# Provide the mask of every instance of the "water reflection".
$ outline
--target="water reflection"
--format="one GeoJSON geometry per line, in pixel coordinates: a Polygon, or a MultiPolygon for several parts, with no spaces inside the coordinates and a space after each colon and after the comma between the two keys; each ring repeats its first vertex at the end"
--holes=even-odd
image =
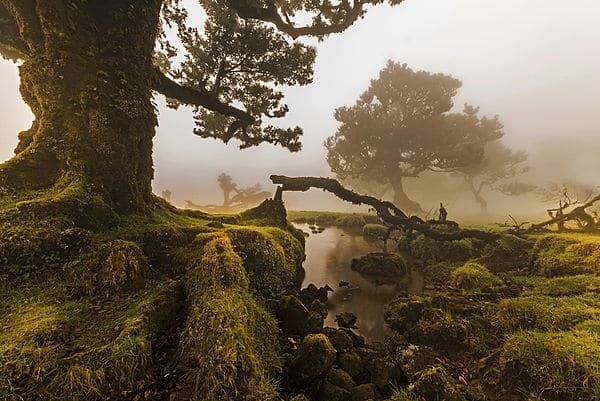
{"type": "MultiPolygon", "coordinates": [[[[380,284],[375,280],[370,280],[351,270],[351,262],[353,258],[359,257],[368,253],[381,251],[377,244],[368,242],[364,239],[360,232],[343,230],[332,226],[319,233],[312,233],[306,239],[306,260],[304,264],[306,274],[303,284],[303,288],[312,282],[318,287],[328,284],[335,290],[329,296],[328,308],[329,314],[325,322],[325,326],[338,327],[334,320],[336,314],[345,311],[354,313],[358,318],[358,332],[371,342],[376,341],[381,341],[390,330],[384,323],[383,316],[384,305],[394,299],[399,293],[407,291],[407,281],[409,286],[415,288],[423,285],[418,275],[413,275],[406,280],[400,280],[395,284],[380,284]],[[339,281],[345,281],[350,284],[346,287],[338,287],[339,281]]],[[[297,224],[296,227],[308,233],[311,231],[308,224],[297,224]]]]}

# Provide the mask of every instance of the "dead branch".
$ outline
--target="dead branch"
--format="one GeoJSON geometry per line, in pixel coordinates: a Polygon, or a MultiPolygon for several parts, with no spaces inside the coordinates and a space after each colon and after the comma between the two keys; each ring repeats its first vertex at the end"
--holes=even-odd
{"type": "MultiPolygon", "coordinates": [[[[600,194],[590,199],[580,206],[576,207],[568,213],[564,213],[564,208],[558,210],[554,216],[543,222],[536,224],[532,224],[525,232],[527,233],[539,231],[550,225],[557,224],[559,228],[564,226],[567,221],[574,221],[581,225],[582,229],[589,232],[600,231],[599,223],[595,220],[593,216],[587,213],[586,209],[592,206],[597,202],[600,201],[600,194]]],[[[573,204],[578,202],[571,203],[569,200],[569,203],[573,204]]]]}
{"type": "Polygon", "coordinates": [[[336,179],[321,177],[290,177],[273,174],[270,178],[275,185],[280,185],[281,191],[297,191],[304,192],[312,188],[318,188],[332,193],[341,199],[356,204],[362,204],[371,206],[382,220],[394,227],[405,230],[415,231],[437,240],[447,241],[468,238],[476,238],[488,241],[496,240],[500,236],[496,233],[471,229],[460,229],[456,223],[448,222],[446,224],[426,222],[416,216],[409,216],[389,201],[380,200],[372,196],[359,194],[344,187],[336,179]]]}

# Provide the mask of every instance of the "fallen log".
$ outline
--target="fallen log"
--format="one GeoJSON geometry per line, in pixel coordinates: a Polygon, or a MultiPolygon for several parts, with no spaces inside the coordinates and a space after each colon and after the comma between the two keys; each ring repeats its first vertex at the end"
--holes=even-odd
{"type": "Polygon", "coordinates": [[[270,179],[274,184],[279,186],[278,191],[279,196],[283,191],[297,191],[304,192],[312,188],[322,189],[333,194],[343,200],[356,204],[361,204],[371,206],[382,220],[392,226],[400,229],[418,232],[434,239],[445,241],[458,240],[466,238],[475,238],[487,241],[492,241],[499,238],[499,233],[470,229],[461,229],[455,223],[449,222],[445,224],[427,222],[416,216],[409,216],[391,202],[378,199],[372,196],[359,194],[344,187],[335,179],[323,177],[290,177],[279,175],[271,175],[270,179]]]}
{"type": "Polygon", "coordinates": [[[571,211],[567,213],[563,213],[562,211],[555,216],[543,222],[531,225],[530,227],[523,231],[523,233],[530,233],[542,230],[548,226],[556,224],[560,227],[569,221],[575,221],[582,225],[582,230],[586,232],[596,232],[600,231],[600,225],[591,215],[586,212],[586,209],[592,206],[597,202],[600,201],[600,195],[597,195],[589,200],[581,206],[576,207],[571,211]]]}

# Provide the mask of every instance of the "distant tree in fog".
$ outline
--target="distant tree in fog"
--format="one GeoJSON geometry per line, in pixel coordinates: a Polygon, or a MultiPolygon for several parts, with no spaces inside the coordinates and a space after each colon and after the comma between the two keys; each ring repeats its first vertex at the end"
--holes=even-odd
{"type": "Polygon", "coordinates": [[[461,168],[457,169],[457,172],[462,178],[473,195],[476,201],[480,206],[481,214],[488,215],[488,204],[486,199],[483,194],[485,189],[502,193],[502,194],[512,196],[521,195],[535,190],[537,186],[517,181],[509,181],[512,179],[530,170],[526,164],[528,155],[523,151],[515,151],[500,141],[499,138],[503,136],[500,125],[497,131],[499,137],[495,138],[490,135],[490,141],[485,145],[483,157],[477,162],[461,168]]]}
{"type": "Polygon", "coordinates": [[[217,179],[219,186],[223,192],[224,198],[223,202],[223,206],[229,206],[231,202],[230,196],[233,191],[237,190],[237,184],[233,182],[233,180],[231,176],[225,173],[221,173],[217,179]]]}
{"type": "Polygon", "coordinates": [[[225,173],[221,173],[217,179],[219,185],[223,192],[224,196],[223,206],[229,207],[230,206],[243,207],[252,205],[258,203],[267,198],[270,194],[269,192],[263,191],[261,185],[257,184],[244,188],[239,188],[238,184],[234,182],[232,177],[225,173]],[[235,195],[231,196],[233,192],[235,195]]]}
{"type": "Polygon", "coordinates": [[[420,205],[408,197],[403,188],[404,178],[417,177],[426,170],[439,171],[454,171],[458,168],[479,163],[483,155],[483,145],[492,138],[500,137],[501,125],[497,118],[477,118],[477,108],[466,105],[463,113],[448,113],[453,106],[452,100],[462,83],[451,76],[411,70],[406,64],[389,61],[377,78],[371,81],[369,88],[359,98],[354,106],[336,108],[335,117],[340,124],[335,134],[324,142],[328,150],[327,160],[333,172],[342,180],[351,177],[390,186],[394,192],[393,202],[399,207],[409,212],[422,212],[420,205]]]}

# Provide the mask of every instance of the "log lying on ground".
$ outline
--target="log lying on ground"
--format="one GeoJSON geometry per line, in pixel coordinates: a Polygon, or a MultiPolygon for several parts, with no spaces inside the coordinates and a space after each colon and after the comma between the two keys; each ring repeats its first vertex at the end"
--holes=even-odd
{"type": "Polygon", "coordinates": [[[582,230],[586,232],[600,232],[600,225],[591,215],[586,212],[586,209],[594,205],[596,202],[600,201],[600,195],[597,195],[580,206],[576,207],[571,211],[567,213],[558,214],[552,218],[537,224],[533,224],[523,232],[526,233],[530,233],[542,230],[548,226],[555,224],[565,223],[568,221],[576,221],[582,225],[582,230]]]}
{"type": "Polygon", "coordinates": [[[337,180],[331,178],[319,177],[290,177],[278,175],[271,175],[270,178],[275,185],[279,185],[278,194],[282,191],[297,191],[304,192],[312,188],[322,189],[332,193],[341,199],[356,204],[361,204],[368,205],[374,208],[380,218],[391,226],[418,232],[434,239],[443,241],[458,240],[466,238],[475,238],[490,241],[497,239],[499,234],[480,230],[455,228],[451,231],[446,231],[440,230],[440,224],[432,224],[424,221],[416,216],[409,216],[390,202],[381,200],[371,196],[359,194],[342,186],[337,180]]]}

